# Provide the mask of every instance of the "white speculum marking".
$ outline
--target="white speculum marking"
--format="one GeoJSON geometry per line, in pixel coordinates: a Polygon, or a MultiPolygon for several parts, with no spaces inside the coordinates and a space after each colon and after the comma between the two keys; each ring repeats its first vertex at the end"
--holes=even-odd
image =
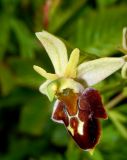
{"type": "Polygon", "coordinates": [[[78,117],[78,133],[81,135],[83,135],[83,130],[84,122],[82,122],[78,117]]]}
{"type": "Polygon", "coordinates": [[[85,134],[84,133],[83,130],[84,124],[85,123],[81,121],[78,116],[78,111],[76,115],[72,116],[69,115],[66,109],[66,113],[69,119],[69,125],[67,127],[69,131],[70,131],[73,136],[74,136],[74,129],[70,126],[70,122],[71,118],[76,118],[78,121],[78,125],[77,132],[81,135],[85,134]]]}
{"type": "Polygon", "coordinates": [[[74,129],[70,126],[70,122],[67,128],[71,133],[74,137],[74,129]]]}

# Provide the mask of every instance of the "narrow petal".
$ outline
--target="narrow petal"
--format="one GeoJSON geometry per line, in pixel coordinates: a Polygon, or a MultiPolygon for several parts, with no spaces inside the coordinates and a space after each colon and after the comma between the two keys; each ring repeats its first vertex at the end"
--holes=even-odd
{"type": "Polygon", "coordinates": [[[45,78],[49,80],[54,80],[58,78],[59,77],[55,74],[48,73],[42,68],[38,66],[34,65],[33,67],[35,71],[45,78]]]}
{"type": "Polygon", "coordinates": [[[60,100],[57,100],[54,105],[52,114],[51,119],[56,122],[59,123],[65,123],[67,126],[69,121],[68,120],[68,118],[65,112],[65,107],[64,103],[59,101],[60,100]]]}
{"type": "Polygon", "coordinates": [[[39,40],[40,40],[47,52],[49,57],[50,57],[51,60],[55,70],[55,73],[59,75],[63,75],[64,71],[68,61],[67,52],[67,50],[63,42],[56,37],[49,33],[45,31],[41,31],[43,32],[37,32],[36,35],[39,40]]]}
{"type": "Polygon", "coordinates": [[[78,67],[78,71],[77,75],[78,79],[84,79],[88,86],[91,86],[103,80],[107,77],[111,75],[111,74],[115,72],[122,67],[125,63],[125,62],[124,58],[99,58],[101,59],[94,60],[87,62],[85,62],[79,65],[78,67]]]}
{"type": "Polygon", "coordinates": [[[77,48],[73,50],[70,56],[70,58],[65,70],[64,76],[67,77],[76,78],[77,67],[79,60],[79,48],[78,50],[77,48]]]}

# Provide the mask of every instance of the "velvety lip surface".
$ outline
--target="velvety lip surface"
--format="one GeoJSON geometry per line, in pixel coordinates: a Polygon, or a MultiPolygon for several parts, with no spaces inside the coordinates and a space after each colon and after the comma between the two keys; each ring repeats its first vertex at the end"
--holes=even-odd
{"type": "Polygon", "coordinates": [[[84,90],[84,91],[81,95],[73,93],[73,96],[72,93],[69,95],[61,97],[59,102],[53,114],[52,119],[58,122],[61,121],[64,123],[69,133],[73,138],[80,148],[85,149],[83,150],[93,149],[99,141],[101,133],[101,128],[100,123],[98,119],[100,118],[107,119],[107,115],[102,103],[101,97],[98,91],[92,88],[88,88],[84,90]]]}

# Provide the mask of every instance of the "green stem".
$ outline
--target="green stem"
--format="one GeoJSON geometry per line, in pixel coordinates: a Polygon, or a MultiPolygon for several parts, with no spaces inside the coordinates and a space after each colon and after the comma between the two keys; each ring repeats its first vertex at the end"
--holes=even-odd
{"type": "Polygon", "coordinates": [[[113,99],[106,105],[106,108],[109,109],[113,108],[115,106],[125,98],[125,95],[122,93],[121,93],[118,95],[113,99]]]}

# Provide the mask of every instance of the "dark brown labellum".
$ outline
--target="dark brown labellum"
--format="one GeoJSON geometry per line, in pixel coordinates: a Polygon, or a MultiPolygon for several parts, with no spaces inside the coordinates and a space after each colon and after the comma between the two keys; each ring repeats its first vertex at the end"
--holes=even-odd
{"type": "Polygon", "coordinates": [[[99,93],[99,92],[94,89],[90,88],[88,88],[81,94],[70,93],[69,95],[65,96],[61,96],[59,101],[56,102],[54,110],[52,115],[52,119],[57,122],[60,123],[64,123],[68,131],[75,141],[79,146],[81,148],[85,150],[93,149],[99,141],[101,130],[100,123],[98,119],[100,118],[107,119],[107,115],[102,103],[100,94],[99,93]]]}

